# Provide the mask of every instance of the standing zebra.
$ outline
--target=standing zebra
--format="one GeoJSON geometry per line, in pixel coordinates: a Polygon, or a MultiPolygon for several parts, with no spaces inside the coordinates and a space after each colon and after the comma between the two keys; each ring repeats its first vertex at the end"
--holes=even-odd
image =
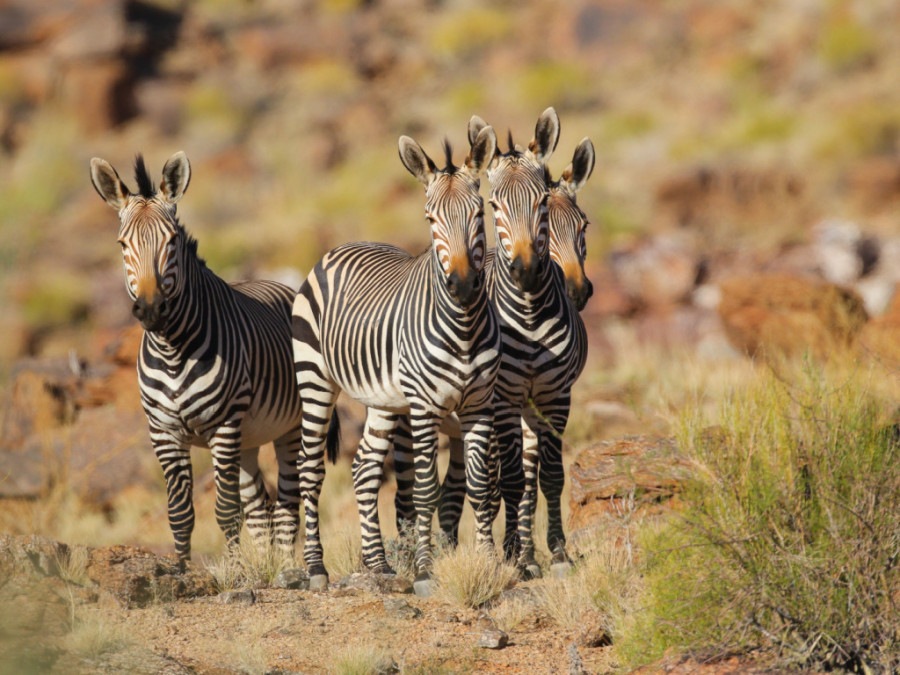
{"type": "MultiPolygon", "coordinates": [[[[506,507],[505,551],[529,576],[541,573],[534,560],[531,521],[536,501],[537,466],[540,465],[540,487],[548,502],[548,546],[553,554],[552,565],[558,569],[568,567],[559,499],[564,482],[560,441],[568,418],[571,387],[584,367],[588,340],[579,314],[593,290],[584,272],[586,218],[574,199],[594,168],[594,147],[587,137],[576,148],[573,159],[558,181],[553,181],[544,165],[555,147],[559,133],[559,121],[551,107],[539,119],[532,142],[526,151],[510,144],[510,152],[499,156],[488,170],[498,246],[487,253],[485,268],[488,279],[488,292],[497,309],[503,336],[503,358],[495,389],[495,425],[501,460],[500,486],[506,507]]],[[[456,542],[462,505],[460,448],[450,427],[450,459],[440,505],[440,526],[449,541],[456,542]]],[[[396,456],[398,491],[396,500],[399,528],[409,515],[408,498],[403,488],[408,482],[409,465],[402,438],[396,456]]],[[[470,137],[485,125],[477,116],[469,125],[470,137]]]]}
{"type": "MultiPolygon", "coordinates": [[[[559,499],[564,483],[561,436],[567,424],[571,398],[571,388],[584,366],[587,348],[586,329],[574,305],[567,299],[563,272],[549,258],[550,228],[548,214],[549,196],[545,164],[555,148],[559,137],[559,120],[554,108],[547,108],[537,122],[534,139],[525,150],[510,143],[509,151],[497,157],[488,170],[497,243],[495,260],[488,273],[488,288],[500,321],[503,338],[502,362],[495,389],[495,430],[501,462],[501,490],[506,510],[504,549],[528,575],[541,574],[534,557],[533,522],[538,479],[548,504],[548,546],[552,555],[552,565],[568,565],[559,499]]],[[[476,119],[469,132],[476,133],[485,122],[476,119]]]]}
{"type": "Polygon", "coordinates": [[[412,498],[417,518],[416,591],[427,594],[431,559],[431,519],[439,497],[436,463],[437,435],[441,420],[454,411],[458,414],[464,438],[468,497],[476,513],[478,545],[492,546],[491,525],[497,466],[489,455],[493,386],[499,364],[500,335],[497,319],[485,293],[482,268],[486,248],[479,178],[496,153],[496,135],[485,125],[470,138],[471,150],[462,167],[453,166],[450,147],[445,143],[447,166],[440,170],[415,141],[403,135],[399,140],[399,155],[404,165],[426,188],[425,212],[432,234],[431,248],[414,257],[395,247],[376,243],[352,243],[333,249],[316,265],[297,295],[293,309],[294,360],[303,407],[303,449],[300,467],[300,486],[306,509],[306,562],[313,586],[327,583],[318,528],[318,500],[324,475],[323,446],[326,425],[340,390],[368,406],[364,435],[352,468],[362,530],[362,557],[368,569],[391,574],[385,558],[377,509],[377,493],[382,481],[383,462],[401,417],[408,415],[413,440],[415,481],[412,498]]]}
{"type": "MultiPolygon", "coordinates": [[[[577,146],[572,160],[558,180],[553,181],[548,170],[544,172],[549,196],[547,201],[549,228],[549,256],[564,276],[567,295],[578,311],[582,310],[593,291],[591,281],[584,275],[584,261],[587,253],[585,236],[588,220],[576,201],[576,194],[591,175],[595,161],[594,147],[589,138],[584,138],[577,146]]],[[[458,429],[447,424],[450,444],[449,464],[443,485],[439,511],[440,529],[452,545],[458,540],[458,528],[464,500],[464,463],[458,429]]],[[[395,454],[398,486],[396,501],[399,529],[409,517],[409,499],[404,488],[410,481],[408,475],[411,471],[404,439],[398,438],[398,448],[395,454]]],[[[495,249],[490,249],[486,258],[485,268],[488,275],[495,261],[495,249]]],[[[579,343],[572,341],[573,348],[579,343]]]]}
{"type": "Polygon", "coordinates": [[[184,153],[179,151],[166,162],[158,193],[139,154],[134,165],[139,192],[132,194],[109,163],[96,157],[91,162],[91,179],[99,195],[120,214],[119,241],[122,248],[127,291],[133,303],[132,312],[145,328],[137,367],[142,403],[148,419],[151,441],[165,476],[168,499],[168,515],[177,553],[182,563],[190,559],[190,539],[195,521],[189,448],[192,444],[212,449],[216,490],[216,519],[230,546],[239,538],[242,499],[249,532],[259,539],[272,523],[276,543],[292,555],[299,522],[299,493],[296,464],[300,446],[300,401],[294,381],[290,342],[290,307],[295,292],[280,283],[260,281],[230,285],[214,274],[197,255],[197,243],[177,220],[176,206],[190,183],[190,165],[184,153]],[[258,446],[274,440],[279,469],[276,504],[272,513],[257,464],[258,446]]]}

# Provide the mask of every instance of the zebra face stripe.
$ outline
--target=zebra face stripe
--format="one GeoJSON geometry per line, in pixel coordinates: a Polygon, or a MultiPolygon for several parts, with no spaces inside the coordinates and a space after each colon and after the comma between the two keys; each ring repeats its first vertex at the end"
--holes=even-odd
{"type": "Polygon", "coordinates": [[[545,183],[543,167],[524,153],[514,151],[500,158],[495,167],[488,171],[491,187],[490,202],[494,211],[496,235],[499,247],[506,257],[512,259],[519,255],[525,255],[529,261],[532,253],[539,258],[544,258],[547,254],[550,234],[549,229],[547,199],[548,195],[545,183]]]}
{"type": "Polygon", "coordinates": [[[426,217],[431,227],[433,248],[443,273],[448,278],[455,273],[460,276],[467,276],[470,267],[478,274],[483,268],[486,246],[483,217],[483,201],[478,191],[478,181],[472,179],[462,172],[438,175],[426,191],[426,217]]]}
{"type": "Polygon", "coordinates": [[[583,266],[586,255],[586,231],[588,224],[586,216],[576,204],[574,194],[557,184],[550,184],[549,192],[550,257],[562,270],[566,280],[567,294],[580,312],[592,294],[592,285],[585,275],[583,266]]]}

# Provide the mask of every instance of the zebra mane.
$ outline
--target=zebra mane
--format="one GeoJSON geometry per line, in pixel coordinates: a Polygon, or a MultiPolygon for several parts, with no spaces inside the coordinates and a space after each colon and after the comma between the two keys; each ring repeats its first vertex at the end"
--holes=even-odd
{"type": "Polygon", "coordinates": [[[142,154],[137,154],[135,160],[135,176],[138,186],[138,191],[141,196],[147,198],[152,198],[156,192],[156,188],[146,168],[145,162],[142,154]]]}
{"type": "Polygon", "coordinates": [[[508,129],[508,153],[513,153],[515,150],[515,145],[511,129],[508,129]]]}
{"type": "Polygon", "coordinates": [[[444,170],[446,173],[452,175],[459,169],[453,164],[452,157],[452,147],[448,138],[445,138],[443,142],[443,150],[444,148],[446,166],[444,170]]]}

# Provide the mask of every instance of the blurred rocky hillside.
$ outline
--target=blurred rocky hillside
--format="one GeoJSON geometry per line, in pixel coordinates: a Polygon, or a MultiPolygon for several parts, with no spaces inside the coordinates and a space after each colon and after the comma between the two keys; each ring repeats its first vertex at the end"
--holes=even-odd
{"type": "Polygon", "coordinates": [[[592,222],[589,239],[590,271],[598,292],[587,308],[594,328],[607,316],[644,319],[646,339],[680,340],[701,346],[707,332],[715,333],[723,280],[765,271],[850,286],[874,317],[886,308],[896,284],[900,251],[900,3],[889,0],[816,2],[599,0],[510,2],[379,0],[5,0],[0,6],[0,377],[7,380],[14,360],[26,355],[96,357],[120,328],[131,323],[115,241],[116,217],[89,186],[89,158],[104,157],[129,181],[134,154],[143,151],[154,174],[177,149],[188,152],[194,176],[180,213],[210,265],[227,279],[272,276],[296,283],[322,253],[342,241],[375,238],[420,251],[427,243],[420,188],[396,160],[397,136],[410,133],[435,156],[445,135],[464,156],[466,122],[473,113],[523,142],[529,140],[538,114],[550,104],[560,112],[563,135],[550,167],[558,175],[586,134],[598,148],[597,168],[579,200],[592,222]]]}

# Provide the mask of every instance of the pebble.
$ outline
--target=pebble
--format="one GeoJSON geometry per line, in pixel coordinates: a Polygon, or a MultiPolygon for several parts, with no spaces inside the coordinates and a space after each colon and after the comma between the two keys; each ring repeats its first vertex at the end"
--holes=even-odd
{"type": "Polygon", "coordinates": [[[219,595],[219,602],[223,604],[255,604],[257,597],[255,591],[252,589],[244,589],[242,590],[226,591],[219,595]]]}
{"type": "Polygon", "coordinates": [[[272,585],[274,588],[285,589],[291,589],[308,590],[310,586],[310,580],[305,570],[301,568],[294,568],[285,570],[278,574],[272,585]]]}
{"type": "Polygon", "coordinates": [[[478,647],[490,649],[501,649],[508,645],[508,636],[505,632],[498,630],[488,630],[483,632],[479,638],[477,645],[478,647]]]}

